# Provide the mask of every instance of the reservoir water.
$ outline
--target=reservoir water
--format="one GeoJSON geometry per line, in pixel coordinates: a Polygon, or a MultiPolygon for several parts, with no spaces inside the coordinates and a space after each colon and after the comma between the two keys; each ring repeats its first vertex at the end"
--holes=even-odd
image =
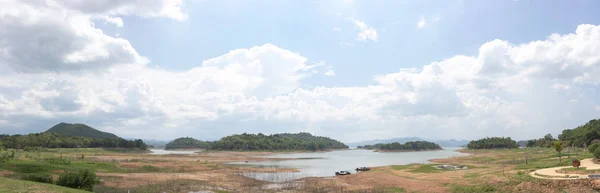
{"type": "Polygon", "coordinates": [[[193,154],[197,151],[193,151],[177,150],[173,150],[155,149],[150,149],[151,152],[148,154],[158,155],[175,154],[193,154]]]}
{"type": "Polygon", "coordinates": [[[301,172],[277,173],[246,173],[240,174],[256,179],[274,182],[282,182],[307,177],[323,177],[334,176],[336,171],[346,170],[352,173],[356,173],[355,168],[360,167],[370,167],[394,165],[401,165],[415,163],[429,163],[428,160],[439,158],[446,158],[464,155],[468,155],[455,151],[462,148],[454,147],[445,147],[444,150],[434,151],[412,152],[375,152],[372,150],[347,150],[326,152],[304,153],[278,154],[263,157],[278,158],[297,158],[293,160],[282,160],[272,161],[252,162],[248,163],[242,162],[234,162],[230,164],[248,165],[259,167],[288,168],[298,168],[301,172]]]}

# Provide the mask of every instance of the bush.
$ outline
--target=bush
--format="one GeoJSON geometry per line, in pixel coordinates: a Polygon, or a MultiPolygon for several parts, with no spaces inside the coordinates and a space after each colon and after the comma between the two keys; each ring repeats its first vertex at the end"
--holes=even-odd
{"type": "Polygon", "coordinates": [[[149,165],[145,165],[141,167],[141,171],[150,172],[156,172],[160,171],[160,168],[153,166],[149,165]]]}
{"type": "Polygon", "coordinates": [[[37,182],[53,184],[54,182],[54,181],[51,175],[45,174],[27,174],[29,175],[25,175],[20,179],[24,180],[37,182]]]}
{"type": "Polygon", "coordinates": [[[596,148],[593,154],[595,158],[600,158],[600,148],[596,148]]]}
{"type": "Polygon", "coordinates": [[[68,160],[61,157],[57,157],[53,158],[46,158],[43,160],[51,164],[60,165],[70,165],[71,163],[72,162],[68,160]]]}
{"type": "Polygon", "coordinates": [[[95,184],[99,183],[98,179],[95,173],[88,169],[83,169],[85,170],[81,170],[74,172],[70,172],[66,171],[62,174],[60,176],[56,184],[62,186],[73,188],[81,189],[89,191],[93,191],[92,190],[95,184]]]}
{"type": "Polygon", "coordinates": [[[13,150],[7,151],[0,149],[0,163],[2,163],[12,159],[14,159],[15,155],[15,151],[13,150]]]}
{"type": "Polygon", "coordinates": [[[46,149],[39,147],[25,147],[23,150],[27,152],[45,152],[46,150],[46,149]]]}
{"type": "Polygon", "coordinates": [[[598,147],[600,147],[600,144],[598,143],[594,143],[592,144],[588,147],[588,151],[593,154],[598,147]]]}

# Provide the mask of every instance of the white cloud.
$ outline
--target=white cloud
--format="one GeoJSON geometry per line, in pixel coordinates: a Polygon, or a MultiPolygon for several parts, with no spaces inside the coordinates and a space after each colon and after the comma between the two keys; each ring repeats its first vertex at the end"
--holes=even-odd
{"type": "MultiPolygon", "coordinates": [[[[203,61],[196,67],[183,71],[171,71],[153,66],[166,64],[145,65],[148,61],[138,54],[127,40],[109,36],[95,29],[89,15],[100,13],[114,17],[124,14],[146,17],[152,15],[143,10],[134,11],[118,8],[98,8],[69,5],[67,9],[80,10],[78,14],[66,15],[64,5],[56,7],[4,3],[0,11],[0,132],[14,133],[39,132],[61,121],[85,123],[104,130],[128,137],[158,138],[167,139],[184,135],[213,139],[233,133],[246,132],[260,132],[267,133],[309,131],[347,141],[361,140],[366,136],[377,138],[408,136],[443,138],[475,138],[489,136],[509,136],[520,139],[535,138],[549,132],[555,134],[565,128],[571,128],[598,116],[600,109],[599,95],[594,91],[600,83],[600,55],[600,25],[579,25],[574,33],[561,35],[555,34],[543,40],[520,44],[494,39],[482,45],[475,56],[458,55],[417,68],[379,75],[371,85],[340,87],[301,87],[302,81],[311,76],[313,71],[335,74],[326,62],[318,60],[314,62],[302,55],[271,44],[233,50],[203,61]]],[[[155,11],[156,16],[172,18],[160,11],[155,11]]],[[[377,39],[364,34],[364,41],[377,39]]],[[[403,58],[398,58],[395,62],[401,63],[403,58]]]]}
{"type": "Polygon", "coordinates": [[[341,31],[341,28],[336,28],[338,27],[334,28],[333,27],[332,31],[337,32],[341,31]]]}
{"type": "Polygon", "coordinates": [[[417,29],[418,27],[419,29],[425,27],[426,23],[426,19],[423,17],[418,21],[417,25],[417,29]]]}
{"type": "Polygon", "coordinates": [[[357,35],[356,39],[360,41],[366,41],[370,40],[373,41],[377,41],[378,39],[377,31],[373,28],[369,26],[365,23],[362,21],[354,19],[352,19],[352,20],[356,26],[360,29],[360,31],[357,35]]]}
{"type": "Polygon", "coordinates": [[[103,70],[113,66],[122,65],[143,65],[149,61],[145,58],[140,56],[127,40],[106,35],[100,29],[96,28],[92,19],[101,19],[119,26],[123,26],[123,22],[119,15],[136,15],[146,17],[167,17],[177,19],[185,19],[184,14],[180,12],[178,7],[182,1],[121,1],[117,2],[97,1],[81,1],[77,0],[71,1],[17,1],[8,0],[0,2],[0,63],[7,64],[19,72],[30,73],[37,73],[50,71],[59,72],[71,71],[103,70]]]}
{"type": "Polygon", "coordinates": [[[58,5],[61,7],[79,11],[86,14],[97,15],[134,15],[142,17],[164,17],[179,20],[183,20],[187,18],[187,15],[180,10],[184,0],[131,0],[109,1],[98,1],[76,0],[63,1],[59,0],[49,0],[45,2],[49,5],[58,5]]]}
{"type": "Polygon", "coordinates": [[[347,46],[351,46],[355,45],[351,43],[346,41],[343,41],[339,43],[342,45],[347,46]]]}
{"type": "Polygon", "coordinates": [[[335,76],[336,75],[334,71],[330,69],[328,70],[324,73],[324,75],[329,76],[335,76]]]}

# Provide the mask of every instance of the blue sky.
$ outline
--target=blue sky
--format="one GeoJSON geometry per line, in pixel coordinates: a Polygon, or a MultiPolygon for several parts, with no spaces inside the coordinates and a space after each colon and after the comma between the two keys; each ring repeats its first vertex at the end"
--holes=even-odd
{"type": "Polygon", "coordinates": [[[597,1],[539,1],[527,0],[487,1],[384,1],[344,0],[320,1],[200,0],[92,1],[77,0],[71,1],[48,0],[38,2],[0,1],[0,13],[0,129],[0,133],[19,133],[40,132],[59,122],[79,122],[126,137],[173,139],[182,135],[212,140],[234,133],[310,132],[318,135],[333,136],[345,142],[376,138],[408,137],[473,139],[489,136],[509,136],[519,139],[537,138],[549,133],[556,136],[564,129],[575,127],[600,116],[600,79],[595,75],[600,73],[600,20],[597,1]]]}
{"type": "Polygon", "coordinates": [[[600,2],[594,1],[580,1],[576,3],[561,1],[549,3],[542,1],[381,1],[376,3],[365,1],[353,1],[349,4],[342,1],[246,1],[227,0],[223,1],[186,1],[184,10],[188,15],[188,19],[184,21],[164,19],[146,20],[134,16],[124,17],[125,27],[103,26],[103,30],[127,38],[140,54],[149,57],[152,61],[151,65],[159,65],[163,68],[175,70],[185,70],[198,65],[201,60],[221,55],[233,49],[249,47],[269,43],[297,52],[313,60],[322,60],[336,67],[336,78],[317,76],[303,82],[310,85],[335,86],[360,86],[371,84],[373,76],[404,68],[418,67],[456,55],[475,55],[480,45],[491,40],[500,39],[516,43],[525,43],[535,39],[543,39],[553,33],[568,33],[581,24],[598,24],[597,8],[600,2]],[[359,29],[346,18],[357,18],[378,30],[379,42],[361,42],[354,39],[359,29]],[[416,27],[421,18],[427,19],[426,26],[421,29],[416,27]],[[439,16],[439,22],[431,21],[439,16]],[[337,27],[342,31],[333,31],[337,27]]]}

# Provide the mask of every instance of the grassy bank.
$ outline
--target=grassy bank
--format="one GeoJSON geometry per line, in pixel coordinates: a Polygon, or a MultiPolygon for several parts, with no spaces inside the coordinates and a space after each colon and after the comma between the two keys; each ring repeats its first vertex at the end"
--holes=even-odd
{"type": "Polygon", "coordinates": [[[0,177],[0,192],[12,192],[16,193],[33,192],[56,193],[84,193],[87,191],[78,190],[50,184],[40,183],[20,180],[16,180],[2,177],[0,177]]]}

